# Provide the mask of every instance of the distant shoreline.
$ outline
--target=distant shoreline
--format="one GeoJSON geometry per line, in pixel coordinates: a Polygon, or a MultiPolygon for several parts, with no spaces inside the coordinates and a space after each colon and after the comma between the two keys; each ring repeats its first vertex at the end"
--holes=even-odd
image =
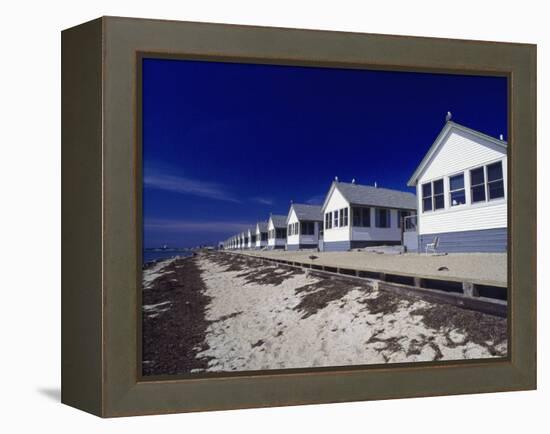
{"type": "Polygon", "coordinates": [[[178,257],[182,258],[194,256],[192,251],[150,251],[144,250],[142,255],[143,265],[144,270],[149,267],[153,264],[157,263],[161,261],[178,257]]]}

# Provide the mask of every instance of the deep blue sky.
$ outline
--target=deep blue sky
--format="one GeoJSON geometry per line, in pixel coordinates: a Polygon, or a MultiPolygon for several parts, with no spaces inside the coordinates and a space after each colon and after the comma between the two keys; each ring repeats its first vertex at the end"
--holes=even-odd
{"type": "Polygon", "coordinates": [[[164,244],[184,247],[223,240],[245,226],[268,218],[269,212],[287,214],[290,201],[320,203],[335,176],[344,182],[356,178],[358,183],[405,190],[407,181],[443,126],[447,110],[452,112],[454,121],[496,137],[502,133],[507,138],[507,84],[505,78],[440,74],[393,72],[158,59],[143,59],[143,150],[144,184],[143,193],[144,247],[152,247],[164,244]]]}

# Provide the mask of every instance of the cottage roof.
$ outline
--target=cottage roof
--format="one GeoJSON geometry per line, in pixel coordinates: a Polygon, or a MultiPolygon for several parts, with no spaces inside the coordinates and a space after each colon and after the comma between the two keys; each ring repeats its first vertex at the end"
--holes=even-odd
{"type": "Polygon", "coordinates": [[[334,189],[338,189],[343,196],[350,204],[380,207],[416,210],[416,197],[413,193],[390,189],[344,182],[334,181],[325,199],[322,209],[324,210],[334,189]]]}
{"type": "Polygon", "coordinates": [[[286,220],[287,216],[285,215],[271,215],[270,218],[273,222],[274,227],[277,228],[286,228],[286,220]]]}
{"type": "Polygon", "coordinates": [[[258,222],[257,225],[257,229],[261,230],[259,231],[262,232],[267,232],[268,228],[268,226],[267,222],[258,222]]]}
{"type": "MultiPolygon", "coordinates": [[[[291,211],[293,208],[297,216],[298,220],[303,221],[323,221],[322,210],[321,206],[314,205],[293,203],[291,206],[291,211]]],[[[290,217],[290,211],[289,214],[290,217]]]]}

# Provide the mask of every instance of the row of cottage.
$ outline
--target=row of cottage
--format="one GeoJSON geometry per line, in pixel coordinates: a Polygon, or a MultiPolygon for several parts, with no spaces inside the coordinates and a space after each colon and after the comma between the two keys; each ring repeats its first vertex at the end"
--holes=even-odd
{"type": "Polygon", "coordinates": [[[292,203],[287,215],[270,215],[266,222],[258,222],[247,230],[223,241],[224,249],[318,249],[322,251],[341,251],[378,245],[404,245],[408,251],[423,251],[427,243],[437,242],[439,250],[449,252],[505,252],[507,247],[507,145],[502,136],[498,139],[448,120],[408,183],[408,187],[415,187],[416,194],[395,190],[334,180],[322,206],[292,203]]]}

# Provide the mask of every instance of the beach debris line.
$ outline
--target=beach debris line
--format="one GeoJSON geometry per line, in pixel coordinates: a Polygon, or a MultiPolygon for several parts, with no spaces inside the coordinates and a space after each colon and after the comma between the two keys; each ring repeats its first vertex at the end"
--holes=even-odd
{"type": "Polygon", "coordinates": [[[208,368],[208,358],[199,357],[198,353],[206,349],[205,335],[209,324],[205,318],[205,311],[211,300],[205,293],[205,287],[195,258],[190,257],[164,261],[155,265],[151,273],[144,272],[142,299],[143,303],[142,330],[143,375],[163,375],[188,373],[195,369],[204,370],[208,368]]]}

